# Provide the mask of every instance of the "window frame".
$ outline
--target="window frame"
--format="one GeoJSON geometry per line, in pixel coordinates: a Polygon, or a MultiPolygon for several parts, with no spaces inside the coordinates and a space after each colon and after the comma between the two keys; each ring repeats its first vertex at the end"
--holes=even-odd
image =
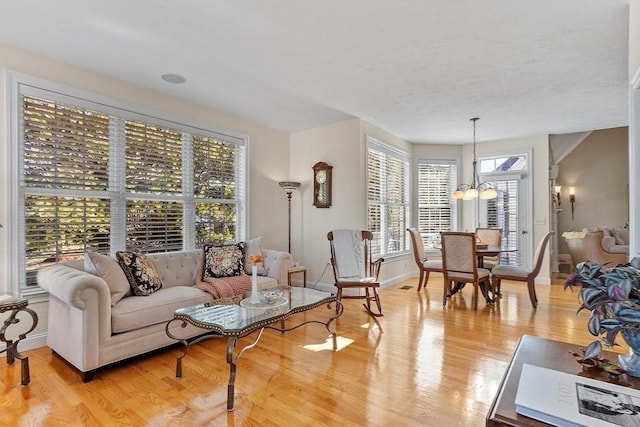
{"type": "MultiPolygon", "coordinates": [[[[119,119],[139,121],[169,128],[188,134],[193,134],[225,141],[234,144],[238,150],[234,160],[234,172],[237,178],[237,195],[232,199],[224,201],[233,203],[237,206],[235,234],[238,241],[246,239],[248,223],[247,210],[249,197],[247,185],[249,178],[249,136],[208,123],[201,122],[173,114],[159,111],[151,108],[14,71],[7,71],[5,82],[6,92],[5,103],[9,125],[5,127],[5,140],[3,150],[7,155],[4,162],[6,179],[4,186],[6,223],[2,225],[6,231],[5,258],[6,267],[5,272],[8,290],[30,296],[45,293],[38,285],[26,286],[26,269],[24,207],[25,187],[21,184],[23,169],[22,95],[32,96],[80,107],[95,110],[115,116],[119,119]]],[[[195,218],[187,218],[186,215],[195,216],[194,208],[186,208],[185,213],[182,250],[195,250],[195,218]]],[[[196,198],[193,191],[193,164],[183,165],[183,175],[190,175],[191,191],[182,193],[181,202],[185,205],[211,200],[196,198]]],[[[110,250],[112,255],[118,250],[124,250],[126,233],[121,244],[115,246],[112,238],[110,250]]],[[[173,196],[157,195],[150,198],[171,201],[173,196]]],[[[111,218],[112,232],[118,232],[118,226],[112,227],[117,220],[113,212],[111,218]]],[[[182,158],[184,163],[186,153],[183,148],[182,158]]],[[[127,198],[132,194],[124,193],[127,198]]]]}
{"type": "MultiPolygon", "coordinates": [[[[386,259],[409,254],[411,250],[409,238],[406,232],[406,228],[411,224],[411,219],[413,208],[411,193],[411,161],[410,154],[402,150],[384,143],[372,137],[367,135],[365,139],[366,143],[366,184],[367,212],[366,217],[367,229],[374,233],[374,240],[372,243],[372,255],[376,257],[383,257],[386,259]],[[405,163],[404,171],[406,176],[403,177],[404,185],[404,202],[396,202],[390,203],[386,200],[383,194],[382,200],[373,200],[369,198],[371,183],[369,179],[369,154],[372,149],[382,153],[386,157],[391,156],[405,163]],[[392,205],[404,209],[404,225],[398,232],[400,232],[398,242],[401,248],[396,251],[391,251],[385,250],[388,246],[389,239],[386,232],[384,233],[376,232],[378,227],[373,227],[370,221],[370,217],[371,207],[373,204],[381,206],[381,212],[386,207],[392,205]],[[382,239],[376,244],[377,237],[382,239]],[[381,248],[380,252],[377,247],[381,248]]],[[[380,230],[386,230],[384,216],[382,213],[381,218],[380,230]]]]}

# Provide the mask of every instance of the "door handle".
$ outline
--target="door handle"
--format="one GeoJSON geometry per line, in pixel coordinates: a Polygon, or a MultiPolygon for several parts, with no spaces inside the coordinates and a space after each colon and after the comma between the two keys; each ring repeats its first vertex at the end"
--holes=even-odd
{"type": "Polygon", "coordinates": [[[523,234],[528,234],[528,231],[526,230],[524,230],[520,233],[523,234]]]}

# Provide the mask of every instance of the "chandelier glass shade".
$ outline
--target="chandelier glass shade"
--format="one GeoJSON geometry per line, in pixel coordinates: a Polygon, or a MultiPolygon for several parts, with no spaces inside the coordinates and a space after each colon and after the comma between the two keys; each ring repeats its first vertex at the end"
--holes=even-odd
{"type": "Polygon", "coordinates": [[[476,145],[476,121],[480,119],[477,117],[469,119],[473,124],[473,165],[472,178],[470,184],[460,184],[452,194],[453,199],[472,200],[477,198],[484,199],[492,199],[497,197],[497,192],[492,184],[481,182],[477,170],[476,145]]]}

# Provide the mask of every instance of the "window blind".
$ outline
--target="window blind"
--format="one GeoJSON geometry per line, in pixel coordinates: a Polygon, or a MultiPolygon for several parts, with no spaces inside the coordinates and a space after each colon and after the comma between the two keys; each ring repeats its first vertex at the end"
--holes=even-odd
{"type": "Polygon", "coordinates": [[[421,233],[425,248],[434,249],[440,245],[440,232],[453,231],[457,229],[457,205],[451,195],[456,186],[457,169],[455,161],[419,159],[417,167],[418,195],[418,227],[421,233]]]}
{"type": "Polygon", "coordinates": [[[21,204],[18,208],[20,225],[19,259],[26,269],[21,269],[20,287],[36,286],[35,274],[38,268],[49,263],[81,258],[86,250],[115,254],[118,249],[152,252],[192,249],[198,243],[241,240],[245,237],[246,155],[245,139],[146,115],[91,101],[90,94],[82,99],[18,83],[19,92],[17,134],[20,140],[18,181],[21,204]]]}

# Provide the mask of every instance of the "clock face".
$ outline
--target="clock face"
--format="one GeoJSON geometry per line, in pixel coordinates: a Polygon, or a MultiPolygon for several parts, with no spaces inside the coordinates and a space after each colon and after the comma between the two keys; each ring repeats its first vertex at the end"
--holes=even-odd
{"type": "Polygon", "coordinates": [[[326,171],[322,170],[319,170],[316,175],[316,179],[317,183],[322,184],[326,182],[326,171]]]}

